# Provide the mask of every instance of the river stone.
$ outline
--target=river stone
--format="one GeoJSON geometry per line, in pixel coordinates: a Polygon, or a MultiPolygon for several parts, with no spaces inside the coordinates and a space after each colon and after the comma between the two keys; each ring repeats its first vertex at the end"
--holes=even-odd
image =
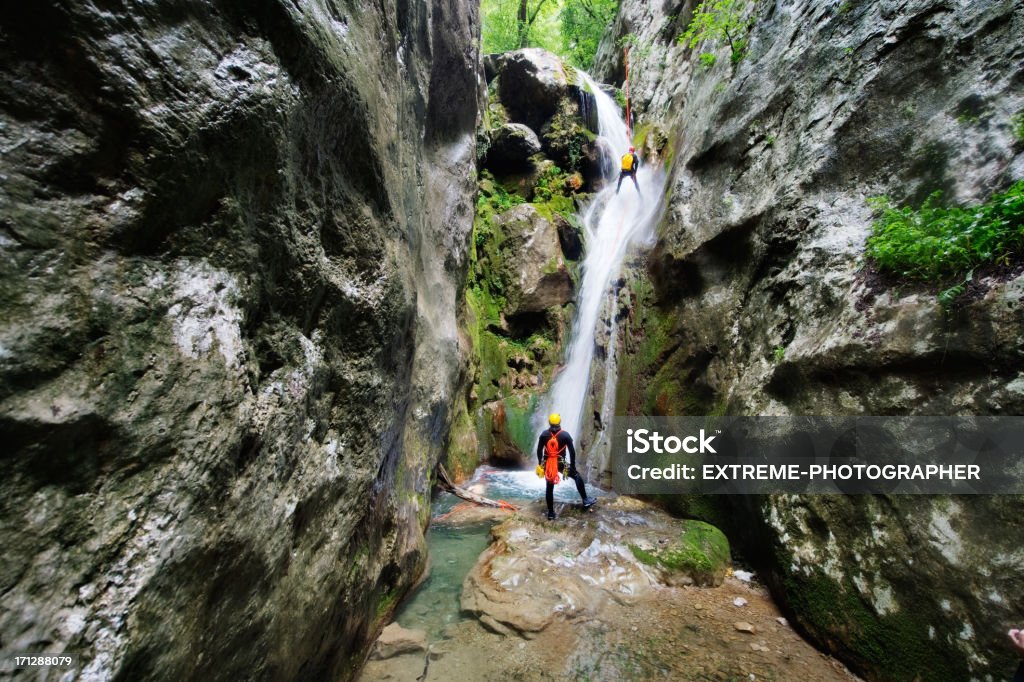
{"type": "Polygon", "coordinates": [[[515,123],[509,123],[501,126],[491,133],[491,139],[486,162],[487,167],[497,172],[507,171],[524,166],[530,157],[541,151],[541,144],[536,134],[526,125],[515,123]]]}
{"type": "Polygon", "coordinates": [[[372,658],[380,660],[391,658],[401,654],[421,652],[426,652],[426,632],[419,630],[402,628],[397,622],[393,622],[384,628],[376,641],[371,653],[372,658]]]}
{"type": "Polygon", "coordinates": [[[378,626],[423,570],[431,474],[446,442],[452,397],[463,390],[465,360],[455,332],[475,200],[474,134],[480,105],[478,2],[65,2],[38,0],[4,13],[0,54],[0,431],[2,462],[0,658],[28,651],[69,651],[79,655],[81,680],[334,680],[351,678],[378,626]]]}
{"type": "MultiPolygon", "coordinates": [[[[1024,318],[1020,278],[975,278],[976,294],[949,311],[937,302],[937,288],[874,282],[864,265],[864,245],[874,217],[863,197],[889,195],[899,204],[918,203],[937,189],[950,201],[975,204],[1024,175],[1024,151],[1011,133],[1011,118],[1022,109],[1021,4],[1001,2],[962,3],[953,13],[940,1],[845,3],[844,9],[811,0],[756,5],[747,57],[732,65],[723,46],[713,69],[700,67],[698,54],[674,42],[687,17],[669,3],[623,0],[612,39],[604,41],[597,58],[597,76],[621,83],[624,64],[616,42],[628,34],[649,49],[632,52],[630,87],[639,128],[653,124],[665,135],[667,195],[657,243],[627,276],[633,312],[622,324],[621,404],[634,414],[1024,414],[1024,318]]],[[[668,500],[680,511],[719,520],[804,633],[869,679],[1006,679],[1013,665],[1003,625],[1024,620],[1019,585],[1024,584],[1024,497],[958,497],[779,496],[668,500]]]]}
{"type": "Polygon", "coordinates": [[[574,286],[562,256],[558,232],[554,224],[542,215],[532,204],[520,204],[494,218],[494,226],[504,234],[502,267],[501,275],[506,285],[506,306],[504,312],[509,315],[543,311],[552,306],[563,305],[571,301],[574,293],[574,286]]]}
{"type": "Polygon", "coordinates": [[[382,660],[370,658],[360,672],[357,678],[360,682],[379,682],[391,680],[398,682],[410,682],[423,679],[424,672],[428,667],[429,661],[425,652],[417,652],[398,655],[382,660]]]}

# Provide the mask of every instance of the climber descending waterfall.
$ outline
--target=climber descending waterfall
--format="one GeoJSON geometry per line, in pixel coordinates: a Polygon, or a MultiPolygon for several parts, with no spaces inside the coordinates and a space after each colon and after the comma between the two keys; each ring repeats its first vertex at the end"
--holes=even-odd
{"type": "MultiPolygon", "coordinates": [[[[612,181],[580,212],[585,231],[587,252],[582,267],[582,281],[577,294],[573,333],[563,368],[559,373],[549,394],[535,417],[540,426],[548,412],[561,412],[563,427],[578,435],[582,433],[582,416],[590,384],[590,376],[595,347],[595,335],[603,304],[608,301],[609,287],[617,275],[629,245],[650,240],[660,211],[663,181],[660,171],[651,164],[646,164],[636,172],[639,193],[632,192],[616,194],[616,186],[612,181]]],[[[605,171],[606,178],[613,178],[618,169],[617,164],[630,148],[627,126],[616,103],[587,74],[579,72],[588,89],[594,93],[598,116],[599,134],[610,148],[605,171]]],[[[604,394],[614,393],[614,380],[610,378],[603,387],[604,394]]],[[[602,395],[598,399],[602,405],[610,402],[602,395]]],[[[607,357],[611,359],[614,349],[609,347],[607,357]]]]}

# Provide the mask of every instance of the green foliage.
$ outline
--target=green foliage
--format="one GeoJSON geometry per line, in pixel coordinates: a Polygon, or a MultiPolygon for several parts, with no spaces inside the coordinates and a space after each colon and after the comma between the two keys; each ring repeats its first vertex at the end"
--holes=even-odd
{"type": "Polygon", "coordinates": [[[1024,109],[1015,115],[1010,120],[1012,133],[1017,141],[1024,143],[1024,109]]]}
{"type": "Polygon", "coordinates": [[[624,110],[627,104],[627,103],[624,91],[621,89],[615,88],[615,100],[619,107],[624,110]]]}
{"type": "Polygon", "coordinates": [[[618,9],[618,0],[576,0],[563,1],[560,14],[561,44],[561,54],[573,65],[586,70],[592,66],[594,57],[601,40],[610,27],[618,9]]]}
{"type": "Polygon", "coordinates": [[[702,53],[699,57],[699,61],[702,67],[706,69],[710,69],[716,64],[717,58],[715,54],[711,53],[702,53]]]}
{"type": "Polygon", "coordinates": [[[746,43],[745,36],[754,23],[753,17],[746,17],[748,4],[747,0],[703,0],[697,8],[687,29],[678,39],[679,43],[688,47],[692,47],[705,42],[715,43],[724,39],[730,45],[732,62],[736,63],[745,56],[746,43]]]}
{"type": "Polygon", "coordinates": [[[560,0],[481,0],[482,43],[484,53],[504,52],[525,47],[541,47],[557,53],[561,44],[557,19],[560,0]]]}
{"type": "Polygon", "coordinates": [[[534,202],[549,202],[555,194],[561,192],[565,181],[565,173],[557,166],[553,165],[546,167],[538,179],[534,189],[534,202]]]}
{"type": "Polygon", "coordinates": [[[785,347],[781,346],[776,346],[773,351],[773,358],[776,363],[780,363],[784,360],[785,354],[785,347]]]}
{"type": "Polygon", "coordinates": [[[733,49],[730,55],[730,60],[732,64],[736,64],[743,59],[746,54],[746,49],[749,42],[745,39],[736,39],[733,49]]]}
{"type": "Polygon", "coordinates": [[[489,196],[482,192],[478,195],[477,204],[478,211],[485,212],[489,208],[493,214],[500,214],[515,206],[525,202],[524,198],[517,194],[508,192],[502,185],[495,183],[489,188],[489,196]]]}
{"type": "Polygon", "coordinates": [[[628,33],[617,41],[617,46],[621,49],[628,47],[630,48],[630,54],[636,59],[645,59],[650,56],[653,47],[651,43],[640,38],[635,33],[628,33]]]}
{"type": "MultiPolygon", "coordinates": [[[[941,192],[933,193],[918,210],[910,207],[895,208],[887,197],[869,198],[869,204],[880,214],[873,224],[872,235],[867,242],[867,254],[881,269],[912,279],[928,281],[939,281],[955,276],[964,276],[978,266],[989,263],[1005,263],[1024,246],[1024,181],[1019,181],[1004,192],[995,194],[984,204],[968,207],[941,207],[941,192]]],[[[963,292],[946,291],[946,299],[963,292]]]]}
{"type": "Polygon", "coordinates": [[[585,69],[590,68],[601,40],[610,27],[618,9],[619,0],[481,0],[482,41],[484,53],[504,52],[525,47],[540,47],[557,54],[573,65],[585,69]]]}

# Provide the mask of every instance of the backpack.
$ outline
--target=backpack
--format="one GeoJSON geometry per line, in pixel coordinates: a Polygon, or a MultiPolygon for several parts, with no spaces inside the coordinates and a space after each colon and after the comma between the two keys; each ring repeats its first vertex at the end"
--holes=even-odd
{"type": "Polygon", "coordinates": [[[622,162],[621,167],[623,171],[630,171],[634,170],[634,158],[635,158],[633,153],[628,153],[622,157],[622,162]]]}

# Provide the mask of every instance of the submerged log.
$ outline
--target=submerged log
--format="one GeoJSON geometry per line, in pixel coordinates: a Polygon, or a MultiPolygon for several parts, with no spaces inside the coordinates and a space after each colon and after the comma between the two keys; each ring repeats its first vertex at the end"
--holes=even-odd
{"type": "Polygon", "coordinates": [[[438,482],[444,489],[462,499],[479,505],[486,506],[513,511],[518,511],[519,507],[503,500],[494,500],[468,491],[452,483],[443,465],[439,463],[438,468],[438,482]]]}

